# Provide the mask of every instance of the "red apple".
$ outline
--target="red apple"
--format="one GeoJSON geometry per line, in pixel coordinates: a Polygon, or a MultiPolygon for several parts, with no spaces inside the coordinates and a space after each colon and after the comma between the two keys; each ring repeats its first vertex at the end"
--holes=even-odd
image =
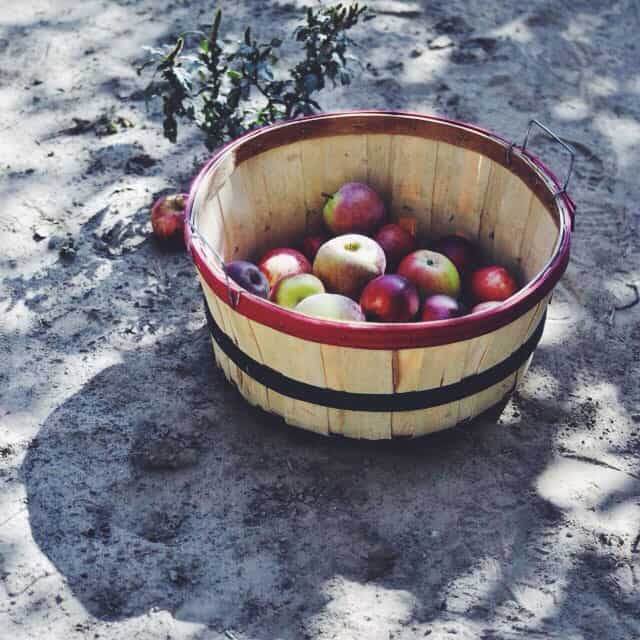
{"type": "Polygon", "coordinates": [[[285,277],[278,282],[272,296],[273,301],[282,307],[292,308],[308,296],[325,292],[323,284],[319,278],[309,273],[302,273],[285,277]]]}
{"type": "Polygon", "coordinates": [[[465,314],[465,308],[459,301],[449,295],[441,294],[436,294],[427,297],[424,301],[421,313],[421,320],[426,321],[443,320],[458,317],[465,314]]]}
{"type": "Polygon", "coordinates": [[[158,198],[151,208],[150,218],[154,234],[160,239],[166,241],[173,241],[184,242],[184,234],[185,210],[188,198],[188,194],[172,194],[158,198]]]}
{"type": "Polygon", "coordinates": [[[408,254],[415,250],[415,236],[398,224],[394,223],[390,223],[383,226],[379,229],[374,238],[383,249],[385,253],[387,264],[387,272],[393,272],[404,257],[408,254]]]}
{"type": "Polygon", "coordinates": [[[515,293],[518,288],[515,278],[503,267],[496,265],[492,265],[477,269],[470,275],[468,287],[469,294],[475,304],[491,301],[503,301],[515,293]]]}
{"type": "Polygon", "coordinates": [[[320,247],[313,264],[313,273],[321,279],[329,291],[348,296],[354,299],[358,299],[363,288],[370,280],[384,273],[386,262],[383,250],[373,239],[359,234],[346,234],[329,240],[320,247]]]}
{"type": "Polygon", "coordinates": [[[417,289],[410,281],[403,277],[395,274],[389,274],[380,276],[370,281],[365,287],[360,298],[360,304],[368,320],[382,322],[410,322],[416,315],[420,305],[417,289]]]}
{"type": "Polygon", "coordinates": [[[258,263],[258,267],[266,277],[272,294],[278,282],[287,276],[311,272],[311,264],[303,254],[295,249],[287,248],[276,248],[263,255],[258,263]]]}
{"type": "Polygon", "coordinates": [[[256,265],[250,262],[242,260],[236,260],[225,264],[225,271],[230,278],[249,292],[260,297],[265,298],[269,298],[269,287],[268,282],[265,276],[256,265]]]}
{"type": "Polygon", "coordinates": [[[325,233],[318,233],[316,234],[308,235],[304,237],[301,245],[302,251],[309,261],[313,262],[320,246],[326,242],[330,237],[325,233]]]}
{"type": "Polygon", "coordinates": [[[357,322],[365,322],[365,317],[359,304],[350,298],[339,294],[323,293],[318,293],[305,298],[295,307],[295,311],[298,311],[307,315],[335,320],[357,322]]]}
{"type": "Polygon", "coordinates": [[[457,269],[461,278],[465,278],[467,274],[474,270],[479,262],[476,249],[472,243],[464,237],[457,235],[451,235],[442,238],[433,246],[433,250],[446,256],[453,262],[457,269]]]}
{"type": "Polygon", "coordinates": [[[386,216],[384,203],[378,194],[366,184],[357,182],[348,182],[341,186],[338,191],[327,199],[323,209],[323,214],[326,225],[334,234],[356,233],[371,234],[384,222],[386,216]]]}
{"type": "Polygon", "coordinates": [[[471,314],[486,311],[494,308],[500,305],[502,303],[497,301],[487,301],[475,305],[470,312],[471,314]]]}
{"type": "Polygon", "coordinates": [[[406,256],[401,262],[397,270],[398,274],[413,282],[422,297],[440,293],[456,298],[460,292],[460,278],[456,267],[445,255],[429,250],[418,250],[406,256]]]}

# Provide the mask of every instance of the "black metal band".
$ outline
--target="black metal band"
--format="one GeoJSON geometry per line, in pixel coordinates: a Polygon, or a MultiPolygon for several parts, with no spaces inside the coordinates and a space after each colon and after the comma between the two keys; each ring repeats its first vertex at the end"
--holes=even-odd
{"type": "Polygon", "coordinates": [[[500,382],[518,370],[526,361],[536,348],[544,330],[546,311],[530,338],[507,358],[499,363],[480,373],[469,376],[455,383],[436,388],[409,392],[386,394],[353,393],[314,386],[288,377],[277,371],[252,359],[237,346],[217,325],[210,312],[205,298],[205,310],[210,333],[217,345],[232,362],[246,374],[262,385],[285,396],[319,405],[338,409],[374,412],[407,411],[433,407],[456,401],[484,390],[500,382]]]}

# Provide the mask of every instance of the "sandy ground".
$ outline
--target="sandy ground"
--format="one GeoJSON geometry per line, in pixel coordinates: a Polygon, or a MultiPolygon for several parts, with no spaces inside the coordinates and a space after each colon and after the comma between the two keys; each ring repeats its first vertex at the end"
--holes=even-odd
{"type": "MultiPolygon", "coordinates": [[[[640,6],[636,0],[524,3],[452,0],[447,3],[371,2],[381,15],[357,34],[368,68],[350,89],[323,95],[325,107],[391,107],[433,112],[477,122],[519,142],[530,117],[539,117],[575,144],[579,156],[570,191],[579,205],[571,264],[556,293],[547,328],[527,380],[498,423],[459,430],[410,444],[375,445],[311,437],[247,406],[213,366],[194,271],[183,252],[163,253],[149,237],[148,204],[161,190],[184,187],[205,154],[196,132],[184,130],[177,147],[162,139],[157,112],[146,113],[134,68],[143,47],[207,21],[213,7],[203,0],[145,1],[3,0],[0,11],[0,639],[55,638],[236,640],[472,638],[632,639],[640,637],[640,305],[611,315],[612,308],[634,299],[630,284],[640,284],[638,233],[640,138],[640,6]],[[93,119],[111,109],[136,125],[110,136],[64,134],[74,117],[93,119]]],[[[291,29],[301,6],[256,0],[224,4],[230,38],[249,22],[281,32],[291,29]]],[[[536,135],[533,148],[562,174],[567,160],[551,143],[536,135]]]]}

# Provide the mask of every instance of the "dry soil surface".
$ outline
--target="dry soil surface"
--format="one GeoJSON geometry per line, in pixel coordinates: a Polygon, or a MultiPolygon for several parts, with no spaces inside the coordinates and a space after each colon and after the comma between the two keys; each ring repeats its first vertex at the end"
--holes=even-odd
{"type": "MultiPolygon", "coordinates": [[[[162,138],[157,105],[146,112],[134,67],[145,44],[157,44],[209,20],[213,5],[204,1],[3,0],[0,11],[0,638],[236,640],[474,638],[632,639],[640,637],[640,305],[611,313],[632,300],[640,275],[638,247],[640,135],[640,6],[636,0],[511,3],[506,1],[370,2],[380,15],[356,34],[366,66],[349,89],[323,95],[324,107],[387,107],[433,112],[473,121],[520,142],[530,117],[540,117],[574,144],[578,155],[571,191],[578,208],[571,263],[554,297],[545,334],[526,381],[497,424],[484,424],[407,444],[375,445],[309,436],[247,406],[213,366],[201,300],[189,260],[182,251],[164,252],[151,240],[147,207],[157,193],[186,186],[205,153],[197,132],[185,129],[175,147],[162,138]],[[92,121],[111,110],[134,124],[105,137],[93,128],[73,134],[74,117],[92,121]]],[[[303,4],[245,1],[223,3],[228,38],[235,39],[249,22],[266,37],[291,31],[303,4]]],[[[566,156],[542,136],[534,136],[531,146],[560,173],[566,170],[566,156]]]]}

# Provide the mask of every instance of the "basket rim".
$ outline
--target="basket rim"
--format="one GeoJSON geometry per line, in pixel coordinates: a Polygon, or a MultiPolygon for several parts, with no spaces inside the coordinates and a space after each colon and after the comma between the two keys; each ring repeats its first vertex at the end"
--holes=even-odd
{"type": "Polygon", "coordinates": [[[195,265],[205,282],[222,302],[248,318],[277,330],[304,340],[346,347],[373,349],[393,349],[430,347],[470,339],[496,330],[510,323],[531,309],[552,290],[566,269],[569,259],[570,241],[575,205],[567,193],[562,191],[559,181],[552,171],[535,155],[521,149],[505,138],[479,126],[444,117],[406,111],[366,109],[325,112],[269,125],[250,131],[220,147],[202,167],[192,182],[186,209],[185,243],[195,265]],[[260,139],[277,131],[286,134],[290,128],[304,127],[311,122],[334,119],[348,116],[361,117],[371,116],[410,119],[449,125],[466,134],[486,138],[490,143],[504,148],[505,153],[521,159],[556,203],[556,222],[559,228],[559,236],[552,256],[538,273],[517,292],[495,308],[449,320],[404,323],[346,322],[313,317],[282,307],[248,292],[226,277],[222,269],[208,256],[209,250],[192,230],[195,199],[199,186],[206,175],[217,168],[231,154],[235,154],[250,142],[254,143],[254,149],[243,159],[288,142],[284,135],[280,144],[262,145],[260,139]]]}

